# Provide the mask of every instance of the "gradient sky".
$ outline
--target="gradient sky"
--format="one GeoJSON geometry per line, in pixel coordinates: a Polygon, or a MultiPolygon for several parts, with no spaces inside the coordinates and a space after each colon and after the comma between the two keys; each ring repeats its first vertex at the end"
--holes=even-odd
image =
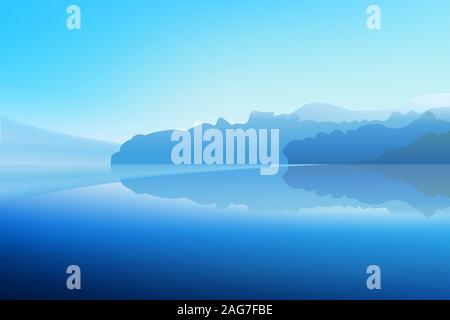
{"type": "Polygon", "coordinates": [[[138,133],[148,133],[160,129],[190,127],[196,120],[212,122],[221,115],[232,121],[245,121],[252,110],[288,113],[309,102],[326,102],[354,109],[384,109],[401,107],[412,98],[434,93],[450,92],[450,1],[446,0],[348,0],[340,2],[333,0],[117,0],[39,0],[3,0],[0,5],[0,114],[21,121],[51,129],[89,137],[121,142],[138,133]],[[82,12],[82,31],[69,31],[66,27],[66,7],[71,4],[80,5],[82,12]],[[369,31],[366,27],[366,8],[371,4],[378,4],[382,10],[382,31],[369,31]]]}

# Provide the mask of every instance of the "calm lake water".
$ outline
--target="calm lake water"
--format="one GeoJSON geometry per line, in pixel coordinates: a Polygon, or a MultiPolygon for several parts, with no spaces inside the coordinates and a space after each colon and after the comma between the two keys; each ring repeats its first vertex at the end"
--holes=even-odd
{"type": "Polygon", "coordinates": [[[450,166],[420,166],[302,166],[283,168],[277,176],[260,176],[259,169],[240,170],[175,172],[169,167],[98,168],[0,168],[0,298],[46,298],[231,299],[334,299],[423,298],[450,299],[450,166]],[[80,265],[82,272],[82,291],[66,290],[66,267],[72,264],[80,265]],[[382,269],[382,291],[369,291],[366,286],[366,267],[375,264],[382,269]]]}

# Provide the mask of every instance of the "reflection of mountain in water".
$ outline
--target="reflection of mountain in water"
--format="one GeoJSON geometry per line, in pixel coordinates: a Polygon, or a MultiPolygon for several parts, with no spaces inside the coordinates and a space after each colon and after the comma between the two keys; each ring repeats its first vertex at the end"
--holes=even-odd
{"type": "Polygon", "coordinates": [[[449,175],[444,173],[450,169],[450,166],[420,165],[416,166],[386,165],[369,165],[359,166],[337,165],[329,165],[327,166],[301,167],[290,167],[285,176],[286,182],[293,188],[315,191],[320,196],[329,195],[336,198],[348,197],[356,199],[369,205],[380,205],[389,201],[401,201],[419,210],[427,216],[433,215],[436,211],[450,206],[449,188],[445,183],[449,175]]]}
{"type": "Polygon", "coordinates": [[[204,205],[216,204],[219,208],[225,208],[231,205],[245,205],[255,210],[280,210],[280,201],[288,206],[287,198],[281,194],[277,193],[277,190],[289,191],[290,188],[286,186],[279,176],[269,176],[261,177],[259,170],[233,170],[172,175],[153,177],[122,180],[123,185],[129,188],[136,193],[141,194],[149,194],[155,196],[172,199],[187,198],[204,205]]]}
{"type": "Polygon", "coordinates": [[[448,174],[440,174],[446,171],[450,172],[446,166],[402,166],[370,165],[360,166],[331,165],[327,166],[290,166],[284,174],[284,179],[279,176],[259,176],[259,170],[235,170],[174,175],[157,177],[122,179],[122,184],[136,193],[172,199],[187,198],[204,205],[215,204],[223,209],[231,205],[244,205],[253,211],[289,211],[304,208],[356,207],[363,208],[386,208],[392,213],[397,213],[398,203],[406,203],[428,216],[433,215],[436,211],[450,206],[449,188],[445,183],[448,174]]]}
{"type": "Polygon", "coordinates": [[[375,167],[387,177],[400,180],[413,186],[420,192],[426,195],[431,196],[443,195],[449,197],[450,197],[450,165],[381,165],[379,166],[375,167]]]}

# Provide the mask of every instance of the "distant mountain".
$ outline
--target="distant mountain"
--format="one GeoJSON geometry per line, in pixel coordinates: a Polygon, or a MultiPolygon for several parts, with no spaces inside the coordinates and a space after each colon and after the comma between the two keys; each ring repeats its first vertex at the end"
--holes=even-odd
{"type": "Polygon", "coordinates": [[[409,112],[404,114],[399,112],[393,112],[389,118],[385,121],[383,122],[379,122],[379,124],[381,124],[387,127],[394,128],[398,128],[406,126],[418,119],[424,115],[423,113],[419,113],[412,111],[409,112]]]}
{"type": "Polygon", "coordinates": [[[450,131],[450,122],[439,120],[429,111],[421,117],[405,127],[397,128],[389,128],[379,124],[369,125],[364,126],[346,133],[339,131],[335,131],[330,134],[319,133],[315,138],[310,138],[290,142],[286,147],[284,151],[289,163],[294,164],[334,164],[377,163],[377,161],[386,151],[398,149],[413,143],[420,137],[428,133],[444,133],[450,131]]]}
{"type": "Polygon", "coordinates": [[[441,107],[437,108],[432,108],[428,110],[433,113],[438,119],[447,120],[445,121],[450,121],[450,107],[441,107]]]}
{"type": "Polygon", "coordinates": [[[369,121],[373,120],[384,121],[391,115],[392,111],[383,110],[379,111],[353,111],[334,105],[322,103],[312,103],[304,106],[292,113],[299,118],[300,121],[332,122],[339,123],[345,122],[364,121],[369,121]]]}
{"type": "MultiPolygon", "coordinates": [[[[130,140],[124,143],[118,152],[112,156],[111,163],[113,164],[168,164],[172,163],[171,158],[171,153],[172,149],[178,142],[171,142],[171,135],[173,131],[169,130],[145,135],[137,135],[130,140]]],[[[274,113],[252,112],[247,122],[243,124],[230,124],[224,118],[219,118],[215,125],[209,124],[202,124],[203,131],[212,128],[220,130],[225,135],[226,129],[280,129],[280,148],[284,148],[293,138],[304,135],[304,128],[300,125],[297,117],[293,115],[287,115],[275,116],[274,113]]],[[[189,131],[193,136],[193,127],[189,131]]],[[[280,159],[283,163],[287,160],[280,159]]],[[[224,145],[224,155],[225,153],[225,143],[224,145]]]]}
{"type": "MultiPolygon", "coordinates": [[[[398,128],[406,126],[421,116],[420,114],[412,113],[406,114],[394,113],[384,121],[374,120],[370,121],[366,120],[347,122],[321,122],[310,120],[300,120],[296,112],[277,116],[273,113],[267,112],[256,112],[252,112],[247,122],[242,124],[231,124],[222,118],[219,118],[215,125],[209,124],[203,124],[203,130],[214,128],[219,129],[223,134],[228,129],[279,129],[280,133],[280,151],[281,153],[280,162],[285,163],[289,162],[282,152],[291,141],[312,138],[322,134],[330,134],[338,131],[344,134],[350,131],[355,130],[368,125],[382,125],[389,128],[398,128]]],[[[172,130],[168,130],[144,135],[138,135],[123,144],[119,152],[113,155],[111,161],[112,164],[171,164],[171,151],[176,143],[171,141],[172,130]]],[[[328,105],[318,105],[317,108],[325,107],[328,105]]],[[[319,113],[327,113],[323,108],[319,113]]],[[[303,110],[307,110],[313,106],[311,105],[303,110]]],[[[193,129],[188,130],[192,133],[193,129]]]]}
{"type": "MultiPolygon", "coordinates": [[[[224,133],[228,129],[278,129],[280,130],[280,152],[284,149],[289,142],[296,139],[303,139],[309,137],[313,137],[322,132],[329,133],[338,130],[345,132],[356,129],[365,125],[380,122],[372,122],[366,121],[346,123],[340,123],[324,122],[320,123],[313,121],[300,121],[295,114],[275,116],[274,113],[252,112],[247,122],[243,124],[231,124],[222,118],[219,118],[215,125],[207,124],[203,124],[203,131],[213,127],[224,133]]],[[[119,152],[113,155],[111,161],[112,164],[167,164],[171,163],[171,150],[176,143],[171,141],[172,130],[168,130],[144,135],[138,135],[123,144],[119,152]]],[[[386,125],[397,126],[401,121],[398,119],[386,121],[386,125]]],[[[287,159],[281,154],[281,163],[287,163],[287,159]]],[[[193,129],[188,130],[192,133],[193,129]]]]}
{"type": "Polygon", "coordinates": [[[398,164],[450,164],[450,132],[443,134],[430,133],[420,138],[412,144],[397,150],[387,151],[377,162],[381,163],[398,164]]]}
{"type": "Polygon", "coordinates": [[[118,144],[74,136],[66,134],[55,132],[25,124],[5,118],[1,118],[0,127],[0,164],[25,164],[29,165],[80,164],[105,165],[109,164],[111,155],[116,152],[119,148],[118,144]]]}

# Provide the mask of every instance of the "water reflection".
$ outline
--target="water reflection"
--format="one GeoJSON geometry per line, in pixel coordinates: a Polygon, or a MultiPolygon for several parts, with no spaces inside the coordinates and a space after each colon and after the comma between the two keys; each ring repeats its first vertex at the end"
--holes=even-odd
{"type": "Polygon", "coordinates": [[[137,194],[145,194],[172,199],[187,198],[204,205],[216,204],[219,208],[225,208],[231,205],[243,205],[254,211],[295,211],[307,208],[353,207],[364,208],[386,208],[390,213],[408,212],[404,205],[408,205],[410,213],[412,207],[426,216],[432,216],[438,211],[450,207],[450,186],[448,182],[450,177],[450,166],[442,165],[326,165],[322,166],[290,166],[277,176],[261,176],[258,170],[248,170],[207,172],[191,174],[187,173],[167,176],[121,179],[122,184],[137,194]]]}
{"type": "Polygon", "coordinates": [[[119,182],[127,188],[138,194],[145,194],[168,199],[189,199],[201,205],[215,205],[220,208],[226,208],[230,206],[242,206],[251,211],[264,212],[308,211],[319,208],[329,213],[336,211],[353,211],[352,208],[365,212],[371,209],[382,209],[393,214],[417,212],[429,217],[441,212],[450,211],[450,165],[342,165],[292,166],[281,168],[277,176],[261,176],[259,168],[244,168],[190,167],[178,167],[170,165],[152,166],[115,166],[111,169],[106,167],[92,168],[88,167],[78,168],[67,167],[55,168],[0,168],[0,201],[20,197],[34,196],[71,189],[119,182]]]}

